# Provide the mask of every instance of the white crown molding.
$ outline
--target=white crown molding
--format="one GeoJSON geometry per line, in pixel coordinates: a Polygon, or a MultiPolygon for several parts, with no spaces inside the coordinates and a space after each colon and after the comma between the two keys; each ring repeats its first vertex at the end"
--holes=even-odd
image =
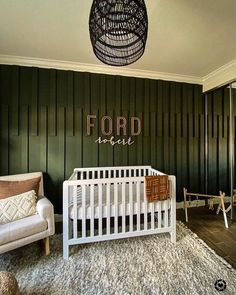
{"type": "Polygon", "coordinates": [[[214,71],[202,78],[203,86],[203,92],[205,92],[213,89],[230,83],[236,80],[236,59],[235,59],[230,62],[226,64],[214,71]]]}
{"type": "Polygon", "coordinates": [[[89,64],[73,62],[56,60],[35,58],[16,56],[4,55],[0,55],[0,64],[16,65],[23,66],[34,67],[47,68],[51,68],[63,70],[69,70],[83,72],[87,72],[105,74],[126,76],[133,77],[142,78],[157,79],[169,81],[183,82],[195,84],[202,84],[202,80],[201,77],[175,74],[160,72],[149,71],[143,70],[124,68],[117,68],[108,66],[89,64]]]}

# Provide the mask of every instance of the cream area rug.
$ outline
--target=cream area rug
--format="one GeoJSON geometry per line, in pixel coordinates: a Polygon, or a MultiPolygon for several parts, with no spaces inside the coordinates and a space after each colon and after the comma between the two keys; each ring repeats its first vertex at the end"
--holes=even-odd
{"type": "MultiPolygon", "coordinates": [[[[90,294],[140,294],[191,295],[200,294],[204,295],[223,294],[236,294],[236,271],[225,261],[217,255],[201,240],[181,223],[177,222],[177,243],[172,245],[168,234],[157,235],[89,244],[72,247],[70,257],[67,261],[62,259],[62,235],[55,235],[51,240],[51,255],[47,257],[43,255],[42,250],[37,243],[0,255],[0,270],[6,270],[14,273],[18,281],[22,294],[50,295],[90,294]],[[222,292],[214,288],[217,280],[224,280],[227,288],[222,292]]],[[[216,287],[222,289],[222,281],[216,287]]]]}

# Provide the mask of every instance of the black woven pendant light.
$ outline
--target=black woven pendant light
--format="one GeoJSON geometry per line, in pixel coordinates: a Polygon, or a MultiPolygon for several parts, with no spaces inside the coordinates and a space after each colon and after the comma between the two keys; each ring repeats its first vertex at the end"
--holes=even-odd
{"type": "Polygon", "coordinates": [[[90,37],[94,53],[103,63],[114,66],[124,66],[135,62],[143,55],[145,48],[147,38],[148,26],[148,20],[146,6],[144,0],[94,0],[91,9],[89,21],[89,25],[90,37]]]}

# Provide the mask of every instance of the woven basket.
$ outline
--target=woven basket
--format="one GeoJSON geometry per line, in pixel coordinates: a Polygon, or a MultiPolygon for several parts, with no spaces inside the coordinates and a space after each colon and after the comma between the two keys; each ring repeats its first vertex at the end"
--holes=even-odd
{"type": "Polygon", "coordinates": [[[0,294],[3,295],[19,295],[20,293],[17,281],[15,277],[12,273],[5,271],[0,271],[0,294]]]}

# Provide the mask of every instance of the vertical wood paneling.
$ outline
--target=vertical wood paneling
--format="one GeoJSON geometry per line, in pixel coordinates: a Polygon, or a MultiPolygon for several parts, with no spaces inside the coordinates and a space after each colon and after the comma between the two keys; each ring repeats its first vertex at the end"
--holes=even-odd
{"type": "Polygon", "coordinates": [[[56,70],[50,70],[50,74],[48,82],[49,82],[49,93],[48,91],[49,99],[49,135],[52,136],[56,136],[57,132],[57,74],[56,70]]]}
{"type": "MultiPolygon", "coordinates": [[[[45,172],[49,171],[48,170],[48,108],[44,106],[45,107],[40,107],[39,114],[39,146],[40,150],[38,155],[40,163],[38,167],[34,166],[35,171],[37,170],[45,172]]],[[[30,164],[33,170],[32,164],[34,161],[34,153],[32,156],[32,161],[30,156],[30,164]]],[[[31,151],[35,148],[34,147],[33,142],[31,146],[30,144],[30,151],[31,151]]],[[[31,157],[31,152],[30,154],[31,157]]]]}
{"type": "Polygon", "coordinates": [[[97,167],[99,162],[98,152],[99,150],[99,146],[95,141],[97,140],[98,136],[99,116],[98,110],[92,110],[92,114],[96,115],[96,119],[93,119],[94,126],[92,129],[91,134],[89,137],[86,133],[86,128],[85,130],[86,122],[86,116],[88,113],[84,111],[83,122],[84,129],[83,130],[84,134],[83,139],[83,166],[86,167],[90,167],[94,166],[97,167]]]}
{"type": "Polygon", "coordinates": [[[205,169],[205,141],[204,137],[205,135],[205,131],[204,126],[205,128],[204,121],[204,115],[202,114],[200,115],[199,116],[199,133],[200,131],[199,138],[199,149],[198,154],[199,160],[199,164],[198,164],[200,169],[199,173],[198,178],[200,181],[200,188],[202,192],[204,191],[205,183],[204,178],[205,180],[205,169]]]}
{"type": "Polygon", "coordinates": [[[71,71],[68,72],[67,83],[68,83],[67,88],[67,99],[66,118],[66,134],[69,136],[74,136],[75,134],[75,128],[74,123],[75,117],[75,113],[74,94],[74,73],[71,71]]]}
{"type": "Polygon", "coordinates": [[[32,72],[31,91],[30,112],[30,121],[29,125],[30,131],[30,135],[34,136],[38,136],[38,69],[36,68],[32,68],[32,72]]]}
{"type": "Polygon", "coordinates": [[[32,78],[33,80],[32,68],[28,67],[21,67],[20,70],[20,81],[19,94],[20,104],[23,106],[29,105],[31,101],[32,95],[32,78]]]}
{"type": "MultiPolygon", "coordinates": [[[[143,129],[142,131],[142,135],[138,136],[136,140],[137,148],[137,165],[142,165],[143,163],[143,129]]],[[[142,122],[142,127],[143,125],[143,116],[141,112],[139,112],[137,113],[139,118],[140,118],[142,122]]]]}
{"type": "MultiPolygon", "coordinates": [[[[1,153],[0,174],[9,174],[40,170],[46,173],[45,192],[56,207],[56,211],[61,212],[62,181],[69,176],[75,167],[150,164],[159,170],[169,174],[173,173],[177,175],[177,199],[182,200],[182,186],[203,190],[204,168],[204,105],[201,93],[201,86],[182,83],[150,80],[146,79],[83,73],[50,69],[41,69],[12,66],[0,66],[1,140],[1,153]],[[138,116],[142,121],[142,131],[140,135],[132,137],[135,143],[131,146],[127,146],[104,144],[99,145],[94,141],[100,136],[109,140],[110,136],[102,136],[100,132],[100,118],[105,115],[110,116],[113,120],[113,136],[117,139],[123,138],[128,139],[130,130],[129,116],[138,116]],[[116,136],[116,116],[126,116],[128,136],[116,136]],[[98,117],[94,121],[95,125],[91,136],[86,136],[86,118],[87,114],[94,114],[98,117]]],[[[218,95],[215,102],[210,100],[209,106],[215,114],[211,118],[211,135],[214,145],[218,143],[218,149],[213,149],[213,157],[218,157],[220,163],[215,166],[218,170],[215,174],[223,188],[226,179],[220,171],[219,167],[226,169],[225,163],[226,159],[225,155],[228,132],[228,106],[218,95]]],[[[225,97],[228,94],[222,91],[225,97]]]]}
{"type": "Polygon", "coordinates": [[[83,150],[83,116],[82,109],[78,108],[75,108],[74,112],[75,120],[74,126],[75,130],[74,137],[66,134],[66,138],[65,143],[66,144],[65,151],[65,177],[66,179],[70,176],[72,172],[75,167],[82,167],[83,165],[83,154],[82,156],[83,150]],[[73,160],[72,162],[72,158],[73,156],[73,160]]]}
{"type": "Polygon", "coordinates": [[[151,148],[150,149],[150,162],[153,167],[156,167],[156,150],[153,148],[151,147],[156,147],[156,133],[157,135],[156,128],[156,112],[151,112],[151,116],[150,129],[151,134],[150,143],[151,148]]]}
{"type": "MultiPolygon", "coordinates": [[[[125,166],[129,165],[128,164],[128,152],[129,146],[127,145],[124,146],[120,145],[120,147],[122,155],[122,162],[121,164],[125,166]]],[[[126,111],[122,111],[122,116],[123,116],[128,119],[128,113],[129,115],[128,111],[124,110],[126,111]]],[[[127,134],[129,134],[128,127],[127,129],[127,134]]],[[[128,137],[127,135],[126,139],[128,137]]]]}
{"type": "MultiPolygon", "coordinates": [[[[100,105],[100,98],[101,100],[100,91],[100,84],[101,86],[100,79],[100,75],[96,74],[89,74],[91,75],[90,78],[90,96],[91,106],[91,110],[96,109],[102,108],[100,109],[103,111],[104,111],[105,105],[105,103],[100,105]]],[[[104,97],[103,98],[104,100],[104,97]]]]}
{"type": "Polygon", "coordinates": [[[208,95],[208,113],[209,135],[209,139],[208,176],[208,192],[214,194],[218,194],[220,190],[224,191],[228,195],[230,191],[229,182],[229,169],[230,165],[229,160],[229,88],[221,88],[217,89],[208,95]]]}
{"type": "Polygon", "coordinates": [[[11,109],[9,127],[10,125],[10,131],[12,135],[14,135],[18,136],[19,134],[19,67],[14,66],[12,69],[11,78],[11,109]]]}
{"type": "Polygon", "coordinates": [[[24,105],[24,106],[21,107],[21,138],[21,171],[22,173],[26,173],[29,172],[29,107],[24,105]]]}
{"type": "Polygon", "coordinates": [[[65,108],[61,106],[58,110],[58,119],[59,117],[58,124],[58,140],[59,146],[58,146],[57,175],[57,208],[59,208],[62,203],[62,190],[61,183],[65,180],[66,168],[66,160],[67,162],[66,153],[66,115],[65,108]]]}
{"type": "MultiPolygon", "coordinates": [[[[135,85],[136,81],[135,78],[130,78],[130,97],[129,102],[130,100],[129,107],[129,116],[136,116],[136,100],[135,85]]],[[[134,166],[136,164],[137,160],[136,158],[137,154],[137,144],[134,144],[128,148],[128,165],[134,166]]],[[[137,140],[137,136],[134,136],[132,139],[136,141],[137,140]]]]}
{"type": "Polygon", "coordinates": [[[8,105],[1,105],[0,108],[0,137],[1,141],[0,164],[1,173],[7,175],[9,172],[9,126],[9,110],[8,105]]]}
{"type": "Polygon", "coordinates": [[[2,65],[1,67],[0,74],[0,92],[1,104],[3,104],[8,105],[10,100],[11,100],[11,66],[6,65],[2,65]]]}

